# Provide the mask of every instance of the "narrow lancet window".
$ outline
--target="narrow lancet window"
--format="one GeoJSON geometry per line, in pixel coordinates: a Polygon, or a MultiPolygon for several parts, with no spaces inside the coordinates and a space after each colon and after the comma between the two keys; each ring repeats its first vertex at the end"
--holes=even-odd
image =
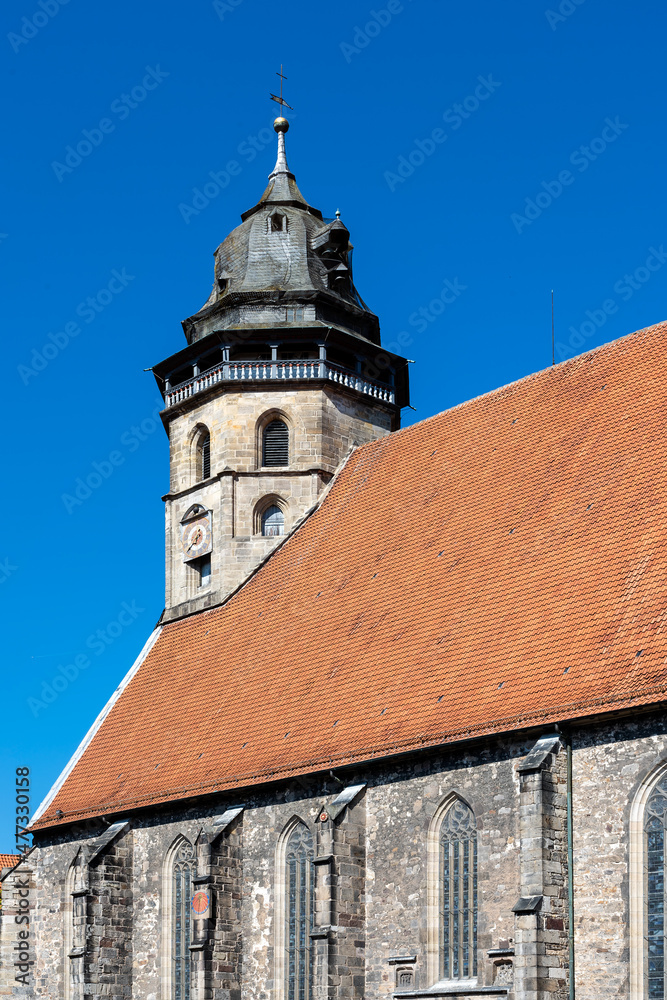
{"type": "Polygon", "coordinates": [[[665,976],[665,905],[666,901],[665,884],[665,830],[667,823],[667,778],[663,778],[655,788],[646,805],[644,827],[646,869],[645,898],[645,971],[646,987],[645,994],[648,1000],[664,1000],[667,994],[665,976]]]}
{"type": "Polygon", "coordinates": [[[210,478],[210,435],[206,432],[200,436],[197,447],[197,481],[201,481],[210,478]]]}
{"type": "Polygon", "coordinates": [[[177,850],[173,864],[172,889],[172,964],[173,1000],[190,1000],[191,993],[190,954],[191,933],[192,929],[191,916],[192,878],[195,866],[195,859],[192,844],[184,840],[177,850]]]}
{"type": "Polygon", "coordinates": [[[314,905],[314,881],[313,870],[314,848],[313,838],[306,825],[299,823],[292,832],[286,846],[286,884],[287,888],[286,939],[287,944],[286,983],[286,1000],[311,1000],[311,969],[310,938],[314,905]]]}
{"type": "Polygon", "coordinates": [[[281,420],[276,419],[271,421],[264,429],[262,443],[262,465],[266,467],[279,466],[287,466],[289,461],[289,431],[287,425],[281,420]]]}
{"type": "Polygon", "coordinates": [[[440,977],[445,980],[452,980],[472,978],[476,976],[477,922],[477,842],[475,817],[471,809],[458,798],[447,811],[442,822],[440,835],[441,905],[441,958],[440,977]]]}

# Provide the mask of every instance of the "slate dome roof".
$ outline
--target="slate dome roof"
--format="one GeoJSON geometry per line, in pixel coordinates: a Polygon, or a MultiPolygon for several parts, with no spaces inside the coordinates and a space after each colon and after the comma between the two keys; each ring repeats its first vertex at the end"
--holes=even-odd
{"type": "MultiPolygon", "coordinates": [[[[355,289],[352,274],[352,246],[349,232],[340,218],[324,219],[321,212],[305,200],[287,163],[284,132],[279,132],[276,164],[269,177],[269,183],[257,204],[243,214],[241,224],[232,231],[215,251],[215,269],[213,290],[203,308],[184,324],[189,341],[200,339],[199,327],[203,325],[205,332],[210,332],[209,314],[222,318],[226,311],[238,310],[239,303],[257,303],[284,300],[294,304],[323,300],[353,314],[360,334],[369,340],[379,344],[379,322],[355,289]]],[[[240,317],[235,313],[235,323],[240,317]]]]}

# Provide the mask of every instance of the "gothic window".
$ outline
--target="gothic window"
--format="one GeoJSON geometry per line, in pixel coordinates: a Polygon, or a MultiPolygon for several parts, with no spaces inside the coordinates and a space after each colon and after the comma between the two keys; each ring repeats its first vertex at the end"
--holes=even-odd
{"type": "Polygon", "coordinates": [[[262,437],[262,465],[266,467],[287,466],[289,461],[289,430],[283,420],[273,419],[264,429],[262,437]]]}
{"type": "Polygon", "coordinates": [[[645,996],[650,1000],[663,1000],[667,996],[665,973],[665,852],[667,817],[667,778],[663,778],[655,787],[647,802],[644,815],[645,890],[644,918],[645,930],[645,956],[644,960],[646,985],[645,996]]]}
{"type": "Polygon", "coordinates": [[[440,830],[440,912],[441,916],[440,939],[440,978],[447,980],[466,979],[476,976],[477,914],[477,843],[475,818],[471,809],[457,798],[444,815],[440,830]]]}
{"type": "Polygon", "coordinates": [[[171,952],[172,960],[172,1000],[189,1000],[191,976],[190,971],[191,915],[192,879],[195,868],[195,860],[193,847],[188,840],[183,839],[175,853],[172,865],[172,893],[171,926],[172,944],[171,952]]]}
{"type": "Polygon", "coordinates": [[[285,520],[283,511],[277,504],[273,504],[264,511],[261,519],[262,535],[266,537],[271,537],[282,536],[284,533],[284,526],[285,520]]]}
{"type": "Polygon", "coordinates": [[[314,848],[313,837],[304,823],[297,823],[287,840],[285,857],[286,869],[286,1000],[311,1000],[311,971],[310,938],[314,905],[314,874],[313,870],[314,848]]]}
{"type": "Polygon", "coordinates": [[[196,477],[198,482],[210,478],[210,434],[206,431],[202,431],[197,442],[197,464],[196,477]]]}

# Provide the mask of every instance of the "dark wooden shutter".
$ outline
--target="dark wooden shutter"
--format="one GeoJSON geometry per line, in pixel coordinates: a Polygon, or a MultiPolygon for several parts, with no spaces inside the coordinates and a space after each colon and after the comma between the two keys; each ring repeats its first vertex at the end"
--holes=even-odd
{"type": "Polygon", "coordinates": [[[265,428],[263,436],[263,457],[262,462],[263,466],[287,466],[289,462],[289,433],[287,425],[283,421],[274,420],[265,428]]]}
{"type": "Polygon", "coordinates": [[[201,441],[201,479],[203,480],[210,477],[210,436],[208,435],[201,441]]]}

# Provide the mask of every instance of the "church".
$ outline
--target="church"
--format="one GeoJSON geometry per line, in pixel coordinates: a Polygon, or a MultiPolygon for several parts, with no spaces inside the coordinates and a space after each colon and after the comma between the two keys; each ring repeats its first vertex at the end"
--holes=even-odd
{"type": "Polygon", "coordinates": [[[187,346],[154,367],[170,449],[170,488],[165,503],[166,593],[163,617],[32,820],[33,849],[1,876],[0,996],[66,1000],[368,1000],[495,997],[510,1000],[665,1000],[665,842],[667,819],[667,478],[664,388],[667,377],[667,322],[653,326],[400,430],[400,413],[409,402],[408,361],[382,348],[379,323],[354,286],[349,232],[339,215],[327,219],[302,196],[285,154],[286,119],[275,120],[279,153],[265,192],[215,252],[213,289],[204,306],[183,324],[187,346]]]}

